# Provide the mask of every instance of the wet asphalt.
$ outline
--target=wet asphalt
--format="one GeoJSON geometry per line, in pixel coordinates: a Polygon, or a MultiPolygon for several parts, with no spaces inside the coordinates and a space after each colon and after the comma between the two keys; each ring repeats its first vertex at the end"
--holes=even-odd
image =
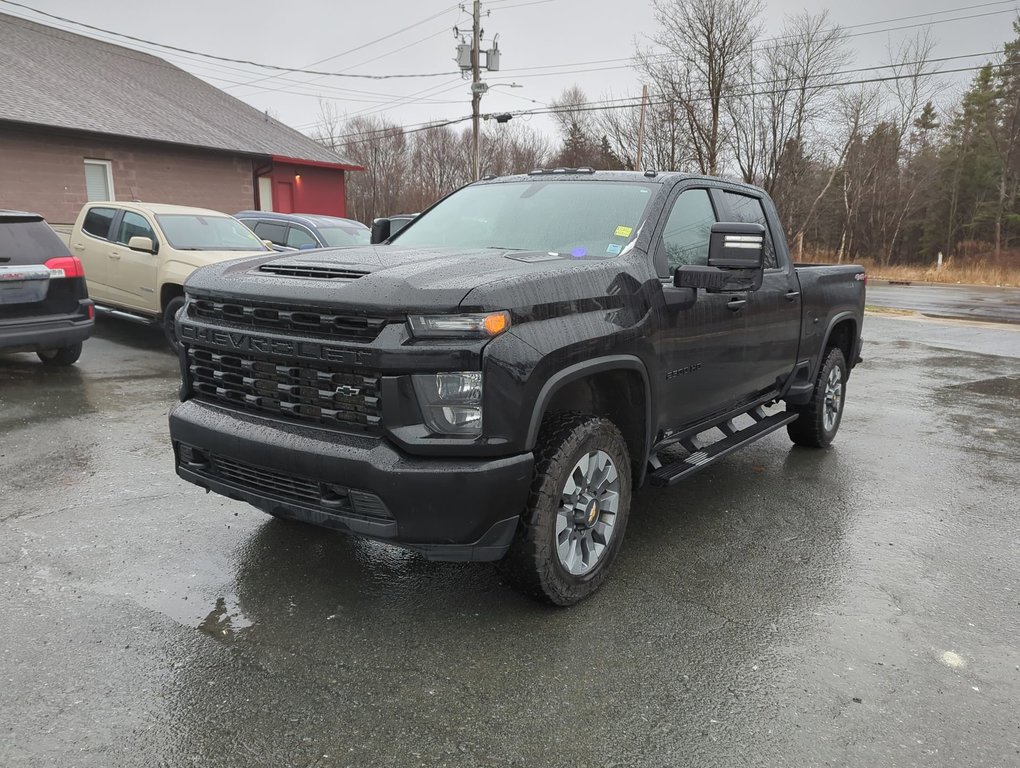
{"type": "Polygon", "coordinates": [[[867,289],[867,301],[870,306],[916,311],[926,316],[936,318],[950,318],[1020,324],[1020,288],[961,285],[914,282],[907,284],[896,284],[885,281],[870,280],[867,289]]]}
{"type": "Polygon", "coordinates": [[[0,766],[829,766],[1014,766],[1020,763],[1020,465],[1020,327],[868,316],[864,363],[851,378],[842,428],[830,450],[794,449],[784,433],[774,434],[671,490],[643,489],[635,499],[626,542],[611,578],[595,597],[569,610],[542,607],[513,593],[486,564],[432,564],[414,554],[275,519],[180,481],[173,474],[165,417],[176,396],[178,367],[153,330],[105,320],[74,370],[50,372],[26,354],[0,361],[0,766]]]}

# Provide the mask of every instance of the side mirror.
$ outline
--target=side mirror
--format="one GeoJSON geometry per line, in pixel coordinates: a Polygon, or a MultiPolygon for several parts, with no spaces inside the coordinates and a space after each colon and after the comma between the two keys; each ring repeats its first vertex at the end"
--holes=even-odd
{"type": "Polygon", "coordinates": [[[130,250],[152,254],[156,254],[156,249],[153,241],[151,238],[143,236],[135,236],[130,238],[127,245],[130,250]]]}
{"type": "Polygon", "coordinates": [[[266,239],[262,239],[261,241],[263,245],[272,250],[275,250],[275,244],[270,240],[266,239]]]}
{"type": "Polygon", "coordinates": [[[762,225],[754,223],[716,223],[711,229],[708,266],[730,269],[742,269],[759,270],[763,268],[763,256],[765,229],[762,225]]]}
{"type": "Polygon", "coordinates": [[[763,258],[765,229],[761,224],[719,223],[712,227],[710,238],[708,265],[683,265],[674,272],[674,286],[678,288],[703,288],[709,292],[737,292],[754,291],[761,287],[763,279],[763,258]]]}
{"type": "Polygon", "coordinates": [[[372,222],[370,244],[379,244],[389,239],[391,232],[391,220],[387,218],[377,218],[372,222]]]}

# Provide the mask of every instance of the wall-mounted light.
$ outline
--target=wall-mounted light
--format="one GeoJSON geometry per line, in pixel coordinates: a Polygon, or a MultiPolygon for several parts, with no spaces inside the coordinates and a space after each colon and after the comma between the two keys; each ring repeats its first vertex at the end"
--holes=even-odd
{"type": "Polygon", "coordinates": [[[301,180],[301,174],[296,174],[295,177],[294,176],[296,182],[300,182],[301,180]]]}

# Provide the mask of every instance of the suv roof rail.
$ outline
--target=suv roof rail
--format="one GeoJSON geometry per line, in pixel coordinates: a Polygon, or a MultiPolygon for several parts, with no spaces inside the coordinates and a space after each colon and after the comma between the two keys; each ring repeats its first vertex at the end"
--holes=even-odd
{"type": "Polygon", "coordinates": [[[593,174],[596,172],[594,168],[585,166],[587,167],[568,168],[566,167],[559,167],[551,169],[543,169],[541,168],[532,170],[529,175],[567,174],[569,173],[584,174],[593,174]]]}

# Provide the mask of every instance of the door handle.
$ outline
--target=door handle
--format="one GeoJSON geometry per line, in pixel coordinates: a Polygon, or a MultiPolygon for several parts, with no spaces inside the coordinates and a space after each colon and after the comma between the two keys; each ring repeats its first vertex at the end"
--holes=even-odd
{"type": "Polygon", "coordinates": [[[791,302],[797,299],[800,295],[800,291],[789,290],[785,295],[786,300],[791,301],[791,302]]]}
{"type": "Polygon", "coordinates": [[[82,251],[86,250],[84,244],[74,244],[73,248],[78,251],[82,251]]]}
{"type": "Polygon", "coordinates": [[[120,253],[112,252],[109,255],[110,258],[115,260],[119,260],[121,257],[120,253]]]}
{"type": "Polygon", "coordinates": [[[738,311],[744,308],[747,302],[747,299],[739,299],[735,298],[730,300],[726,305],[729,310],[734,311],[738,311]]]}

